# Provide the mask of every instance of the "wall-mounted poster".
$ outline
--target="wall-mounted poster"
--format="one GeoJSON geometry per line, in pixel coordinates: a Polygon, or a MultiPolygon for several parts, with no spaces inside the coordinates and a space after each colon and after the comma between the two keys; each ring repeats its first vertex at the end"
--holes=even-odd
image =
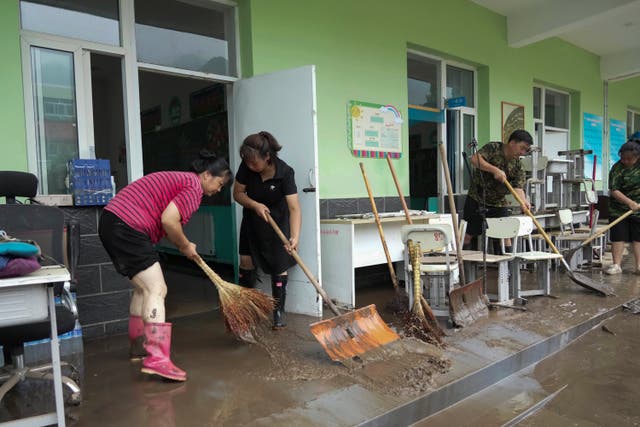
{"type": "Polygon", "coordinates": [[[603,130],[603,118],[604,117],[588,113],[583,113],[583,120],[584,150],[590,150],[594,153],[592,154],[585,155],[584,172],[585,177],[592,178],[593,170],[594,157],[596,160],[596,180],[602,180],[602,152],[603,130]]]}
{"type": "Polygon", "coordinates": [[[363,157],[384,158],[388,152],[392,158],[399,158],[402,153],[402,147],[401,130],[403,121],[400,112],[393,106],[351,100],[348,104],[347,120],[348,144],[354,156],[363,157]]]}
{"type": "Polygon", "coordinates": [[[508,142],[508,139],[512,132],[519,129],[524,129],[525,124],[524,119],[524,105],[515,104],[508,102],[502,101],[501,105],[502,119],[502,140],[504,143],[508,142]]]}
{"type": "Polygon", "coordinates": [[[620,148],[626,141],[626,122],[621,121],[612,119],[610,121],[610,132],[609,136],[610,144],[609,163],[609,167],[612,167],[619,159],[618,152],[620,148]]]}

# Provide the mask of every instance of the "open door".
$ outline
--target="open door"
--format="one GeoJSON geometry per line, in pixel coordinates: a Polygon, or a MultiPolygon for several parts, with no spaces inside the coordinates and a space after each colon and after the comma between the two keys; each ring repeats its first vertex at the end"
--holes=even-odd
{"type": "MultiPolygon", "coordinates": [[[[302,213],[302,227],[298,254],[321,284],[320,269],[319,205],[317,190],[317,148],[315,70],[315,66],[305,66],[300,68],[287,70],[240,80],[233,84],[233,141],[230,155],[232,164],[236,171],[240,163],[239,148],[244,138],[249,134],[265,130],[271,132],[283,146],[279,156],[294,169],[302,213]]],[[[298,266],[289,270],[289,280],[286,311],[315,316],[322,316],[322,306],[313,286],[298,266]]],[[[260,288],[266,292],[271,293],[270,279],[266,276],[261,275],[260,288]]],[[[238,237],[242,214],[242,207],[236,203],[236,235],[238,237]]]]}

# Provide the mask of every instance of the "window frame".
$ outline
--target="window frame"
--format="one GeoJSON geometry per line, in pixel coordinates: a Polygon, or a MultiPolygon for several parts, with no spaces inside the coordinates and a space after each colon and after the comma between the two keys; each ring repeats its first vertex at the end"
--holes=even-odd
{"type": "MultiPolygon", "coordinates": [[[[410,56],[414,59],[423,59],[430,62],[435,62],[438,67],[439,91],[438,108],[436,109],[407,104],[411,108],[423,109],[436,112],[442,112],[446,119],[441,123],[438,123],[438,134],[441,141],[448,141],[445,103],[445,99],[447,84],[447,66],[452,66],[461,69],[473,72],[473,85],[474,107],[459,107],[454,109],[457,119],[457,131],[459,135],[464,135],[464,116],[467,115],[473,116],[473,138],[477,138],[478,132],[478,72],[477,68],[471,65],[451,60],[434,55],[425,53],[414,49],[407,49],[406,60],[410,56]]],[[[462,193],[468,190],[464,185],[465,181],[464,179],[465,169],[463,156],[456,156],[455,184],[454,193],[462,193]]],[[[438,188],[440,194],[446,194],[444,172],[439,162],[438,164],[438,188]]],[[[456,146],[455,150],[460,153],[465,150],[465,143],[459,138],[456,142],[456,146]]],[[[444,209],[445,198],[438,197],[439,209],[444,209]]],[[[447,151],[445,144],[445,151],[447,151]]]]}
{"type": "Polygon", "coordinates": [[[539,140],[542,155],[545,155],[549,158],[558,158],[557,153],[552,156],[548,153],[545,152],[545,135],[547,131],[567,134],[567,146],[563,149],[568,150],[570,146],[571,124],[571,93],[569,92],[548,87],[541,84],[534,84],[532,87],[532,95],[535,101],[535,88],[540,89],[540,118],[533,118],[534,128],[535,130],[537,124],[542,126],[540,136],[536,138],[539,140]],[[567,128],[561,128],[546,125],[546,111],[545,107],[546,93],[547,91],[551,91],[555,93],[563,94],[568,96],[567,109],[567,128]]]}
{"type": "MultiPolygon", "coordinates": [[[[455,61],[447,60],[442,60],[442,71],[443,75],[441,93],[443,94],[442,101],[444,107],[444,94],[446,94],[447,82],[447,66],[451,66],[457,68],[473,72],[473,85],[474,107],[460,107],[453,110],[458,112],[457,116],[458,124],[458,134],[460,137],[456,144],[456,150],[460,155],[453,157],[457,159],[454,193],[466,193],[469,189],[465,184],[465,168],[464,159],[462,155],[466,147],[465,142],[461,140],[464,133],[464,116],[473,116],[474,125],[473,128],[473,138],[477,138],[478,132],[478,111],[477,107],[478,101],[478,71],[476,67],[455,61]]],[[[443,123],[443,140],[447,142],[448,138],[446,131],[446,127],[443,123]]]]}
{"type": "Polygon", "coordinates": [[[627,111],[627,139],[636,132],[640,131],[640,110],[628,106],[627,111]]]}
{"type": "MultiPolygon", "coordinates": [[[[95,158],[93,118],[93,104],[91,82],[91,52],[121,57],[122,62],[123,100],[128,183],[143,176],[142,138],[140,126],[140,107],[138,71],[149,71],[222,83],[232,83],[239,80],[240,73],[239,22],[238,3],[232,0],[199,0],[193,3],[202,7],[216,7],[225,6],[228,17],[226,24],[235,28],[229,30],[229,47],[230,68],[235,70],[237,76],[231,76],[212,74],[138,62],[136,54],[134,0],[119,0],[119,21],[121,46],[116,46],[23,29],[20,24],[20,34],[27,157],[29,171],[38,175],[38,161],[40,154],[37,150],[36,126],[34,114],[31,57],[30,52],[31,46],[74,52],[74,65],[79,155],[83,158],[95,158]]],[[[48,194],[47,186],[45,182],[39,190],[44,194],[48,194]]]]}

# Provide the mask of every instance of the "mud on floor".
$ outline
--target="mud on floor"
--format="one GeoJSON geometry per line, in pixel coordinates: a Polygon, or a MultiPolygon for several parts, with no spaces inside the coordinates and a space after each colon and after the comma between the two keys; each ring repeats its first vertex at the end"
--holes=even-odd
{"type": "MultiPolygon", "coordinates": [[[[411,396],[433,389],[435,385],[434,377],[449,370],[450,362],[444,355],[442,350],[433,345],[414,338],[406,337],[369,352],[354,360],[348,360],[341,363],[331,361],[306,327],[291,326],[278,332],[264,331],[255,335],[258,341],[256,346],[266,350],[275,368],[262,374],[264,379],[272,381],[328,379],[341,376],[350,378],[355,382],[372,391],[393,396],[411,396]]],[[[290,315],[288,323],[305,320],[294,319],[290,315]]]]}

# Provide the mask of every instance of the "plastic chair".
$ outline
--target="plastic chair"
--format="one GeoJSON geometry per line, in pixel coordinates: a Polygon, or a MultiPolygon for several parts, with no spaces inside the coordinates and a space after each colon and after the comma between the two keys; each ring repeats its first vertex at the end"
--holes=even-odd
{"type": "Polygon", "coordinates": [[[451,226],[447,224],[414,224],[412,225],[404,225],[401,230],[402,241],[405,245],[404,260],[405,285],[411,305],[413,304],[413,280],[411,260],[409,258],[408,241],[419,243],[422,251],[427,256],[423,256],[420,268],[421,276],[425,277],[423,283],[424,295],[436,316],[449,317],[449,305],[448,296],[451,289],[458,281],[458,265],[455,257],[451,256],[449,248],[453,240],[452,236],[453,232],[451,226]]]}
{"type": "Polygon", "coordinates": [[[505,252],[504,239],[512,239],[512,247],[510,255],[514,255],[514,259],[511,264],[512,286],[513,286],[512,297],[521,300],[525,300],[524,297],[536,295],[550,295],[551,289],[550,270],[551,272],[552,261],[563,257],[558,254],[540,251],[530,250],[517,251],[518,246],[523,246],[524,243],[528,243],[528,247],[532,249],[531,233],[533,229],[533,222],[529,216],[514,216],[513,217],[493,218],[487,218],[487,222],[488,226],[487,235],[500,235],[502,251],[505,252]],[[538,286],[532,289],[524,290],[521,287],[521,266],[530,263],[538,264],[536,270],[538,278],[535,282],[538,286]],[[491,232],[488,230],[495,230],[491,232]]]}
{"type": "MultiPolygon", "coordinates": [[[[42,264],[63,265],[68,248],[65,244],[65,220],[63,211],[55,207],[32,204],[15,204],[16,197],[33,198],[37,190],[37,178],[30,173],[0,171],[0,197],[5,197],[8,204],[0,204],[0,228],[6,231],[11,237],[37,241],[43,255],[42,264]]],[[[11,360],[11,364],[0,370],[0,383],[4,383],[0,388],[0,401],[13,386],[25,379],[53,380],[51,363],[28,367],[24,366],[24,343],[49,338],[51,333],[49,321],[45,321],[0,327],[0,340],[5,356],[5,363],[11,360]]],[[[77,308],[71,294],[70,282],[56,288],[54,293],[61,298],[61,303],[56,305],[57,326],[59,335],[75,330],[78,315],[77,308]]],[[[81,399],[81,390],[75,380],[63,375],[62,380],[71,393],[67,400],[71,403],[78,404],[81,399]]],[[[76,245],[68,258],[74,268],[77,255],[76,245]]],[[[62,361],[62,366],[68,366],[75,375],[78,370],[62,361]]],[[[75,234],[67,241],[76,242],[79,236],[75,234]]]]}
{"type": "Polygon", "coordinates": [[[512,280],[513,276],[510,272],[511,265],[515,258],[514,254],[504,253],[504,240],[513,236],[513,232],[505,230],[499,227],[488,227],[486,233],[485,248],[488,248],[489,239],[496,239],[501,241],[502,251],[498,254],[491,254],[487,253],[485,257],[481,252],[464,255],[466,278],[468,282],[475,280],[477,273],[477,268],[482,266],[485,260],[488,266],[493,266],[497,268],[497,281],[495,294],[487,285],[486,294],[491,300],[503,304],[510,304],[514,302],[511,290],[513,286],[512,280]]]}
{"type": "MultiPolygon", "coordinates": [[[[583,227],[575,228],[571,223],[571,233],[556,236],[557,247],[562,249],[567,248],[571,248],[579,244],[599,231],[603,226],[598,226],[599,211],[594,209],[593,218],[593,222],[591,227],[583,227]]],[[[603,234],[592,241],[591,244],[585,246],[584,250],[575,252],[571,259],[567,261],[573,270],[585,262],[592,263],[595,253],[601,260],[606,244],[606,233],[603,234]]]]}
{"type": "Polygon", "coordinates": [[[536,210],[544,209],[546,193],[546,173],[545,173],[548,163],[548,158],[545,156],[538,156],[535,163],[535,169],[534,166],[533,155],[538,155],[535,153],[531,156],[526,156],[521,159],[522,166],[525,171],[531,174],[531,177],[527,179],[525,185],[526,193],[530,195],[532,203],[535,207],[536,210]]]}
{"type": "MultiPolygon", "coordinates": [[[[576,233],[573,222],[573,211],[570,209],[558,209],[557,214],[559,229],[547,232],[547,234],[555,245],[558,247],[560,238],[575,235],[576,233]]],[[[547,246],[544,238],[541,234],[535,233],[530,236],[534,244],[533,248],[540,250],[546,249],[547,246]]]]}

